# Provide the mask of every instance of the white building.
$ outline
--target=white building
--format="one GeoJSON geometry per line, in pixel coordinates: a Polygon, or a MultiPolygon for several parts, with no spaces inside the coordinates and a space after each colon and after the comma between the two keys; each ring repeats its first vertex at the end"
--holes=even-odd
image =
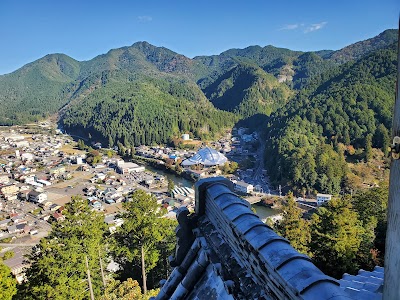
{"type": "Polygon", "coordinates": [[[327,194],[317,194],[317,205],[319,206],[331,200],[332,196],[333,195],[327,194]]]}
{"type": "Polygon", "coordinates": [[[25,147],[29,147],[29,142],[27,141],[16,141],[18,142],[14,142],[13,145],[15,147],[20,148],[25,147]]]}
{"type": "Polygon", "coordinates": [[[245,182],[242,181],[238,181],[234,183],[234,190],[241,193],[248,194],[253,192],[254,188],[252,184],[249,184],[245,182]]]}
{"type": "Polygon", "coordinates": [[[117,163],[117,167],[118,171],[122,174],[136,173],[145,171],[145,167],[144,166],[140,166],[134,163],[130,162],[125,162],[122,160],[118,160],[117,163]]]}
{"type": "Polygon", "coordinates": [[[214,149],[207,147],[200,149],[195,155],[190,158],[185,160],[182,162],[182,166],[187,167],[193,165],[200,164],[207,167],[211,166],[222,165],[226,162],[227,162],[227,158],[221,153],[217,151],[214,149]]]}
{"type": "Polygon", "coordinates": [[[21,155],[21,159],[24,161],[33,161],[34,157],[34,155],[30,153],[26,153],[28,152],[24,153],[21,155]]]}
{"type": "Polygon", "coordinates": [[[47,194],[42,192],[35,191],[31,191],[29,194],[29,200],[36,203],[42,203],[46,201],[47,201],[47,194]]]}

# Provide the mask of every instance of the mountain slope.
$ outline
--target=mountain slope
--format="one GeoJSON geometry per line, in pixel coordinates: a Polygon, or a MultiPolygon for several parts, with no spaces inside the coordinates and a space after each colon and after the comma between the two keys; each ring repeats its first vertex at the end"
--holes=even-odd
{"type": "MultiPolygon", "coordinates": [[[[394,31],[389,30],[374,38],[350,46],[338,51],[303,52],[269,46],[264,47],[252,46],[242,49],[230,49],[218,55],[198,57],[191,59],[163,47],[157,47],[145,42],[139,42],[130,46],[111,50],[88,61],[79,62],[65,55],[59,54],[50,55],[29,64],[11,74],[0,76],[0,104],[3,108],[0,112],[0,124],[19,124],[37,120],[58,112],[61,117],[68,116],[65,124],[75,130],[79,130],[79,109],[85,111],[85,106],[93,108],[102,101],[108,104],[100,109],[113,106],[111,98],[116,102],[120,99],[130,99],[130,103],[140,106],[142,102],[131,99],[134,86],[138,89],[138,97],[150,101],[155,101],[168,110],[171,102],[181,109],[206,111],[208,116],[219,120],[221,116],[228,119],[227,124],[238,118],[247,118],[259,113],[268,115],[284,105],[297,93],[314,90],[322,95],[323,91],[336,76],[345,76],[341,63],[350,60],[346,65],[349,68],[368,53],[386,46],[394,37],[394,31]],[[116,88],[118,93],[111,95],[107,90],[116,88]],[[227,114],[215,108],[235,113],[235,118],[231,113],[227,114]],[[158,97],[151,97],[151,91],[155,93],[158,97]],[[158,101],[164,97],[169,101],[158,101]]],[[[216,134],[210,120],[210,132],[199,130],[199,126],[194,120],[189,127],[193,135],[202,136],[216,134]]],[[[181,113],[185,116],[182,120],[177,117],[182,124],[175,128],[163,123],[170,136],[189,129],[185,124],[186,113],[181,113]]],[[[107,139],[109,133],[99,128],[95,128],[97,121],[93,119],[89,120],[82,117],[81,125],[85,128],[90,122],[95,134],[105,134],[107,139]]],[[[376,108],[377,113],[382,115],[382,121],[388,129],[386,110],[376,108]]],[[[135,126],[129,131],[114,130],[115,134],[133,135],[135,126]]],[[[376,81],[383,86],[388,82],[375,76],[371,81],[376,81]]],[[[143,131],[152,131],[143,118],[142,123],[143,131]]],[[[159,139],[145,138],[146,143],[159,139]]],[[[373,90],[381,97],[385,92],[373,90]]],[[[113,141],[120,140],[119,136],[112,136],[113,141]]],[[[328,96],[334,94],[332,85],[328,96]]],[[[171,121],[164,115],[163,122],[171,121]]],[[[199,116],[193,119],[201,119],[204,123],[204,118],[199,116]]],[[[113,121],[109,119],[103,126],[113,121]]],[[[197,111],[193,114],[202,115],[197,111]]],[[[343,84],[343,89],[349,88],[343,84]]],[[[121,124],[126,121],[120,119],[121,124]]],[[[166,140],[164,133],[162,140],[166,140]]]]}
{"type": "Polygon", "coordinates": [[[384,138],[388,133],[391,123],[397,65],[396,43],[389,47],[377,51],[357,61],[345,64],[340,69],[325,75],[326,81],[321,81],[317,87],[309,90],[305,89],[286,106],[272,115],[268,128],[267,149],[266,162],[270,170],[279,170],[270,174],[273,182],[285,182],[298,191],[304,190],[310,192],[315,189],[321,192],[334,193],[339,193],[341,188],[353,188],[346,184],[346,168],[343,153],[343,147],[354,147],[362,152],[367,142],[368,137],[372,139],[375,147],[381,147],[385,151],[384,138]]]}
{"type": "Polygon", "coordinates": [[[65,88],[78,77],[80,70],[80,66],[79,62],[63,54],[51,54],[29,64],[10,74],[0,76],[0,104],[2,108],[0,111],[0,124],[19,124],[44,118],[49,114],[57,112],[59,108],[68,101],[67,96],[68,92],[65,88]]]}
{"type": "Polygon", "coordinates": [[[397,30],[393,29],[388,29],[390,30],[386,30],[377,36],[366,40],[355,43],[332,53],[329,58],[333,61],[337,63],[344,63],[353,60],[357,60],[377,50],[382,49],[389,46],[397,41],[397,30]]]}
{"type": "Polygon", "coordinates": [[[216,110],[206,98],[189,101],[190,95],[197,97],[192,90],[196,88],[177,82],[169,82],[157,79],[141,80],[133,82],[111,82],[96,90],[79,103],[71,107],[62,118],[62,125],[68,131],[84,137],[91,137],[111,146],[120,143],[128,146],[157,143],[166,143],[173,137],[185,132],[191,132],[195,137],[204,138],[211,138],[225,128],[232,127],[237,118],[232,114],[216,110]]]}
{"type": "Polygon", "coordinates": [[[242,63],[232,69],[220,77],[213,83],[204,90],[205,94],[217,108],[228,111],[232,111],[244,117],[249,117],[255,114],[260,113],[269,115],[274,110],[278,107],[284,105],[288,99],[293,94],[287,86],[278,82],[278,80],[273,76],[264,72],[264,71],[256,66],[242,63]]]}

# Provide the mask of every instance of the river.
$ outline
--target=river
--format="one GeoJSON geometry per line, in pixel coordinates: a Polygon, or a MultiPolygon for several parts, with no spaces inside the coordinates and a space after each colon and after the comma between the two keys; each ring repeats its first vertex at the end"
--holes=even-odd
{"type": "MultiPolygon", "coordinates": [[[[173,181],[176,186],[182,186],[187,187],[194,188],[194,183],[186,179],[167,172],[163,170],[157,169],[151,166],[147,165],[146,164],[146,169],[147,169],[152,172],[157,173],[173,181]]],[[[280,212],[271,208],[255,204],[251,206],[256,210],[256,214],[260,217],[260,219],[265,221],[267,218],[278,214],[280,212]]]]}
{"type": "Polygon", "coordinates": [[[154,173],[156,173],[160,175],[165,176],[168,180],[172,180],[176,186],[181,186],[185,187],[194,188],[194,182],[188,180],[182,177],[174,175],[174,174],[167,172],[163,170],[157,169],[149,165],[145,165],[146,169],[154,173]]]}
{"type": "Polygon", "coordinates": [[[270,208],[265,206],[254,204],[251,206],[256,210],[256,214],[260,217],[259,218],[265,222],[265,220],[269,217],[271,217],[279,214],[279,211],[275,209],[270,208]]]}

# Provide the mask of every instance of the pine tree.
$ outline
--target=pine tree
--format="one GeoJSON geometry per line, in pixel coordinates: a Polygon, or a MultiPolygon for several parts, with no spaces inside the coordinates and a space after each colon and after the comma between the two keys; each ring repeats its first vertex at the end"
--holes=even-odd
{"type": "Polygon", "coordinates": [[[41,239],[39,246],[33,250],[29,257],[31,266],[27,271],[27,280],[24,287],[21,292],[23,299],[53,299],[57,300],[70,299],[85,299],[89,298],[87,274],[85,263],[86,256],[88,259],[92,284],[95,296],[99,297],[101,293],[102,282],[99,270],[99,258],[105,259],[107,245],[104,242],[104,236],[106,233],[106,228],[103,215],[92,210],[85,199],[77,196],[72,198],[71,202],[66,205],[64,210],[66,218],[62,223],[58,223],[54,225],[50,234],[48,237],[41,239]]]}
{"type": "Polygon", "coordinates": [[[160,209],[156,198],[142,190],[136,190],[132,196],[132,201],[124,203],[123,207],[125,211],[122,215],[124,223],[115,235],[115,247],[114,252],[115,258],[123,267],[126,266],[125,273],[132,274],[132,266],[140,266],[141,272],[143,292],[147,293],[147,273],[156,266],[160,256],[160,246],[165,240],[169,240],[168,236],[175,235],[173,230],[174,226],[169,219],[161,218],[166,211],[160,209]]]}
{"type": "Polygon", "coordinates": [[[367,162],[371,160],[373,156],[372,147],[372,135],[370,134],[368,134],[365,140],[365,158],[367,162]]]}

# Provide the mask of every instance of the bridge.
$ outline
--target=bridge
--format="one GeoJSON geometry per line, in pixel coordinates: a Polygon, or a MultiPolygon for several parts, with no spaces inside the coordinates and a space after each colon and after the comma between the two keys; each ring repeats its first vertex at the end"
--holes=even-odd
{"type": "Polygon", "coordinates": [[[253,213],[249,203],[233,193],[232,182],[222,177],[202,179],[195,184],[196,194],[195,214],[190,214],[186,207],[180,208],[177,215],[179,224],[176,230],[177,244],[175,256],[170,259],[170,264],[174,268],[169,278],[164,282],[156,300],[177,299],[314,299],[326,300],[353,299],[380,299],[381,295],[377,291],[383,281],[383,270],[378,268],[372,272],[363,271],[357,276],[350,276],[338,281],[326,275],[313,264],[308,256],[298,253],[287,240],[279,236],[253,213]],[[370,285],[371,279],[376,281],[370,285]]]}

